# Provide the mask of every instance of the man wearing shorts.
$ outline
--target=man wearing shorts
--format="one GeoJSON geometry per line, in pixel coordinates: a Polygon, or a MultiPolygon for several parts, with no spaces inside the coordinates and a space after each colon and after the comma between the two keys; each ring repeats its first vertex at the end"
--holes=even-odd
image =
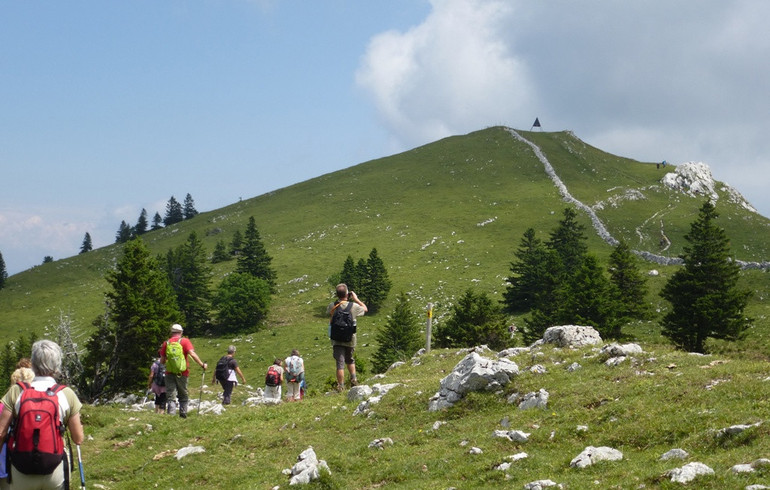
{"type": "MultiPolygon", "coordinates": [[[[350,375],[350,386],[357,386],[355,363],[353,356],[356,344],[356,334],[354,333],[350,341],[348,342],[337,341],[330,338],[333,349],[333,356],[336,362],[337,391],[344,391],[344,369],[346,365],[350,375]]],[[[347,284],[339,284],[336,288],[337,301],[331,303],[327,308],[327,315],[331,316],[335,308],[347,308],[349,302],[353,303],[351,313],[354,319],[365,314],[368,310],[367,306],[359,299],[355,293],[348,290],[347,284]]]]}

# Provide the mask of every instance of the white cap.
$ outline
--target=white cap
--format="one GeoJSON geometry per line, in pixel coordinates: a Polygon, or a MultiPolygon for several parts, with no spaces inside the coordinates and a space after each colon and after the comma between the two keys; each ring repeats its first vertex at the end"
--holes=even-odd
{"type": "Polygon", "coordinates": [[[171,327],[171,332],[183,332],[183,327],[179,324],[173,324],[171,327]]]}

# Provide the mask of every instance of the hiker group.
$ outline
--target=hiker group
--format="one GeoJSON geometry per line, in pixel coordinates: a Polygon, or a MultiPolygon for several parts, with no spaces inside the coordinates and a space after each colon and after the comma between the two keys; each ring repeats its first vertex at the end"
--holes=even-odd
{"type": "MultiPolygon", "coordinates": [[[[62,351],[58,344],[49,340],[40,340],[33,344],[30,358],[20,360],[11,378],[11,386],[0,401],[0,488],[69,488],[70,475],[75,463],[74,454],[63,439],[76,445],[82,487],[86,488],[80,453],[80,445],[85,438],[80,418],[82,404],[72,389],[57,383],[55,378],[61,375],[62,351]]],[[[157,358],[151,366],[147,381],[148,395],[154,393],[155,412],[188,417],[190,362],[194,360],[203,370],[204,378],[208,365],[200,359],[189,339],[183,336],[183,327],[177,323],[170,327],[170,337],[160,345],[157,358]]],[[[336,365],[336,389],[344,390],[345,367],[349,373],[349,386],[357,385],[354,355],[356,343],[357,318],[368,311],[367,306],[343,283],[336,287],[337,299],[326,307],[329,318],[328,332],[336,365]]],[[[282,385],[286,383],[286,400],[292,402],[304,399],[306,384],[304,360],[296,348],[284,359],[276,358],[265,374],[264,398],[282,401],[282,385]]],[[[231,344],[217,363],[211,382],[223,386],[222,405],[229,405],[239,376],[244,385],[247,381],[235,357],[236,347],[231,344]]]]}

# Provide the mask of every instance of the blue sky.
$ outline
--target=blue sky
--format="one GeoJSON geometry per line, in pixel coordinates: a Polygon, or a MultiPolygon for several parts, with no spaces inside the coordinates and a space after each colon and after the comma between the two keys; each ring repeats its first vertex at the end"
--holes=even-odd
{"type": "Polygon", "coordinates": [[[191,194],[199,211],[209,210],[355,164],[418,146],[441,138],[501,124],[527,130],[537,116],[546,130],[572,130],[582,139],[605,150],[644,161],[705,161],[716,178],[734,186],[765,216],[770,215],[770,197],[766,191],[770,169],[770,96],[770,37],[762,20],[770,18],[770,2],[754,1],[640,2],[495,0],[278,1],[274,0],[1,2],[0,11],[0,249],[10,275],[40,263],[46,254],[58,259],[77,254],[86,231],[97,247],[112,243],[121,220],[134,225],[142,208],[163,214],[169,197],[191,194]]]}

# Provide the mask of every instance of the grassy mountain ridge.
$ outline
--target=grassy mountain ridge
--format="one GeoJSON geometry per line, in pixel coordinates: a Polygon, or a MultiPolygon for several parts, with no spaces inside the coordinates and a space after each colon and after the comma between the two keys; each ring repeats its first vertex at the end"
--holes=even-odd
{"type": "MultiPolygon", "coordinates": [[[[250,408],[238,405],[251,390],[237,387],[235,405],[221,416],[190,417],[183,426],[175,418],[126,413],[121,407],[85,407],[84,419],[89,440],[83,449],[91,481],[112,488],[188,488],[201,485],[228,488],[267,488],[287,482],[279,471],[292,465],[300,451],[312,444],[335,473],[325,486],[371,488],[389,485],[406,488],[495,487],[510,483],[495,467],[507,455],[526,450],[532,456],[512,473],[514,486],[548,477],[574,488],[638,486],[672,488],[659,473],[678,464],[663,464],[656,458],[679,444],[719,472],[714,481],[698,488],[736,488],[763,478],[727,474],[730,464],[749,462],[768,454],[767,426],[732,441],[715,441],[708,431],[739,423],[753,423],[767,417],[766,351],[770,344],[770,279],[765,271],[744,271],[742,283],[755,291],[748,313],[757,320],[745,342],[716,346],[723,357],[702,358],[675,351],[661,341],[656,321],[626,326],[624,331],[643,344],[647,354],[614,370],[607,369],[587,351],[544,351],[543,355],[515,359],[523,370],[539,362],[549,370],[543,378],[525,372],[501,395],[473,394],[449,412],[427,413],[427,400],[438,388],[438,382],[463,356],[456,351],[436,350],[415,367],[404,366],[388,374],[384,381],[404,384],[385,397],[371,418],[350,415],[355,406],[340,395],[322,396],[323,381],[334,373],[322,315],[332,290],[326,279],[339,270],[348,253],[358,260],[376,246],[394,284],[393,292],[408,291],[415,311],[436,302],[437,323],[466,287],[482,289],[499,298],[523,231],[532,226],[543,240],[556,225],[566,204],[530,147],[514,138],[506,128],[496,127],[445,139],[399,154],[364,163],[201,214],[192,219],[142,236],[157,255],[183,243],[194,230],[210,252],[219,238],[229,242],[235,230],[242,230],[253,215],[278,274],[278,289],[266,330],[236,337],[193,339],[197,351],[211,366],[230,342],[238,346],[238,357],[249,383],[259,387],[268,363],[297,346],[304,356],[312,394],[303,404],[250,408]],[[627,462],[603,464],[578,473],[569,469],[569,460],[589,445],[612,445],[626,453],[627,462]],[[543,386],[552,393],[552,410],[520,413],[504,399],[513,392],[537,391],[543,386]],[[514,421],[511,428],[533,433],[533,445],[517,445],[490,438],[504,415],[514,421]],[[208,452],[178,461],[168,457],[153,461],[153,455],[188,445],[203,445],[208,452]],[[373,451],[366,444],[378,437],[394,438],[393,450],[373,451]],[[562,367],[580,361],[584,374],[570,378],[562,367]],[[461,441],[485,449],[475,461],[461,441]],[[440,419],[448,423],[434,432],[431,425],[440,419]],[[705,369],[711,359],[729,361],[705,369]],[[575,430],[576,425],[589,425],[588,434],[575,430]]],[[[539,147],[574,197],[592,206],[614,236],[626,239],[633,248],[676,256],[703,199],[678,193],[659,185],[666,170],[594,149],[569,133],[519,132],[539,147]],[[672,244],[666,253],[659,251],[660,219],[672,244]]],[[[81,335],[87,334],[92,319],[103,312],[104,275],[120,256],[120,246],[114,245],[35,267],[11,277],[0,295],[0,338],[11,339],[57,322],[61,311],[71,315],[81,335]]],[[[730,202],[718,186],[720,225],[726,228],[737,258],[748,261],[768,260],[769,220],[730,202]]],[[[378,314],[362,318],[358,352],[365,361],[374,352],[373,335],[386,320],[392,301],[378,314]]],[[[642,270],[658,269],[660,276],[650,276],[650,301],[662,312],[667,306],[655,295],[676,268],[644,263],[642,270]]],[[[612,249],[592,231],[590,220],[580,211],[591,251],[605,259],[612,249]]],[[[236,266],[233,261],[215,265],[212,286],[236,266]]],[[[192,398],[197,398],[202,375],[196,368],[191,375],[192,398]]],[[[202,389],[204,399],[213,400],[217,389],[202,389]]]]}
{"type": "MultiPolygon", "coordinates": [[[[210,252],[220,238],[229,242],[235,229],[244,230],[248,217],[253,215],[278,274],[279,290],[271,322],[312,321],[328,297],[327,277],[339,270],[348,253],[357,259],[376,247],[394,281],[394,291],[407,290],[419,301],[448,305],[456,294],[471,286],[500,294],[513,254],[525,229],[532,226],[543,239],[557,223],[565,204],[530,147],[514,139],[506,128],[494,127],[465,135],[451,137],[396,155],[367,162],[208,212],[178,224],[142,236],[154,253],[161,254],[182,243],[194,230],[210,252]]],[[[585,144],[570,133],[521,132],[541,148],[573,196],[587,204],[613,202],[596,211],[612,234],[629,242],[633,248],[657,252],[661,218],[673,246],[665,253],[675,256],[682,251],[683,236],[702,201],[663,187],[659,182],[665,171],[649,164],[611,155],[585,144]],[[622,198],[627,189],[637,190],[644,198],[634,200],[622,198]]],[[[7,287],[0,294],[0,333],[14,336],[16,331],[41,330],[43,325],[58,321],[60,311],[71,314],[77,323],[86,325],[103,310],[104,274],[120,256],[120,245],[114,245],[36,267],[9,278],[7,287]]],[[[739,260],[766,260],[769,256],[770,220],[745,210],[723,198],[717,207],[739,260]]],[[[590,249],[605,257],[611,249],[597,237],[584,213],[579,213],[588,231],[590,249]]],[[[235,265],[232,261],[214,266],[213,287],[235,265]]]]}

